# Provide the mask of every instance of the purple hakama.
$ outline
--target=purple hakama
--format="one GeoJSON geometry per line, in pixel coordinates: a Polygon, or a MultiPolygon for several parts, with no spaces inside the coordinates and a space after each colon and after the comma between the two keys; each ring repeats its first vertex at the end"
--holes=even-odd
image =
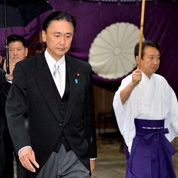
{"type": "Polygon", "coordinates": [[[169,142],[165,136],[166,133],[168,133],[168,129],[164,128],[164,120],[149,120],[135,119],[136,135],[133,141],[132,149],[131,150],[131,154],[129,155],[128,151],[126,151],[127,163],[127,169],[126,178],[176,178],[176,177],[173,166],[172,159],[172,155],[176,153],[176,151],[172,144],[169,142]]]}

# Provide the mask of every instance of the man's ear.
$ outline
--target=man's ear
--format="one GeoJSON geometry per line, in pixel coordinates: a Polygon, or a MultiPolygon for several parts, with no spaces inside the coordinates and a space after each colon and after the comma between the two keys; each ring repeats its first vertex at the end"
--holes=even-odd
{"type": "Polygon", "coordinates": [[[42,41],[45,42],[46,42],[46,33],[43,29],[42,31],[42,41]]]}
{"type": "Polygon", "coordinates": [[[26,46],[25,51],[25,57],[29,56],[28,55],[28,48],[26,46]]]}

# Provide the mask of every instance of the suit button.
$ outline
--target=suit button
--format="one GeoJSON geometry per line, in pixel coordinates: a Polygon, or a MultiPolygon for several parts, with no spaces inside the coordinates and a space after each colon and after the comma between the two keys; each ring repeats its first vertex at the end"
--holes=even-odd
{"type": "Polygon", "coordinates": [[[59,112],[62,114],[64,114],[64,111],[62,110],[59,112]]]}
{"type": "Polygon", "coordinates": [[[59,123],[59,126],[62,127],[64,125],[61,123],[59,123]]]}

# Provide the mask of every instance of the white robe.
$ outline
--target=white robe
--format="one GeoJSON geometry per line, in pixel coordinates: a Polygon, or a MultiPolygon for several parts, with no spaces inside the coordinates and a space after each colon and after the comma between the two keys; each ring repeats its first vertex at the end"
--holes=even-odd
{"type": "Polygon", "coordinates": [[[119,88],[116,92],[114,97],[113,104],[114,109],[118,125],[118,126],[128,148],[129,152],[131,151],[132,142],[135,135],[135,131],[134,118],[143,119],[154,120],[152,119],[158,120],[165,119],[165,128],[168,128],[169,132],[166,136],[170,142],[177,136],[178,132],[178,105],[176,96],[174,92],[170,86],[165,79],[165,78],[157,74],[153,74],[150,79],[142,72],[142,79],[138,85],[134,88],[130,96],[123,106],[120,97],[120,91],[126,87],[130,83],[132,79],[132,75],[127,76],[126,78],[122,80],[121,86],[119,88]]]}

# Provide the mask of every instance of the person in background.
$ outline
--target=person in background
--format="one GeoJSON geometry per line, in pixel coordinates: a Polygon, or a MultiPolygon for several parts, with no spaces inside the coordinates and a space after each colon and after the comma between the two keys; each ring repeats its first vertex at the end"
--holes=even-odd
{"type": "Polygon", "coordinates": [[[8,75],[6,72],[6,64],[4,61],[3,69],[5,70],[0,69],[0,109],[0,124],[2,129],[0,129],[2,137],[1,146],[3,147],[2,152],[0,151],[1,154],[4,159],[4,163],[2,166],[2,178],[13,178],[14,176],[13,164],[14,152],[13,145],[9,134],[5,113],[5,109],[6,99],[9,91],[12,84],[13,78],[13,73],[16,63],[26,58],[28,53],[27,42],[23,37],[15,34],[11,35],[7,37],[7,42],[9,50],[9,66],[10,72],[8,75]]]}
{"type": "MultiPolygon", "coordinates": [[[[154,178],[176,178],[171,157],[176,151],[170,142],[178,135],[178,105],[176,95],[164,77],[155,73],[159,67],[160,63],[160,47],[155,42],[149,41],[144,41],[142,45],[141,68],[135,70],[123,80],[118,90],[115,94],[113,102],[113,105],[119,129],[124,138],[126,151],[127,167],[126,178],[141,178],[145,177],[154,178]]],[[[138,65],[138,60],[139,44],[136,44],[135,49],[135,56],[138,65]]]]}
{"type": "Polygon", "coordinates": [[[66,54],[70,48],[74,34],[76,24],[75,17],[66,12],[55,11],[44,20],[42,34],[42,39],[46,44],[47,47],[45,51],[18,63],[15,68],[13,82],[6,103],[6,112],[10,134],[20,161],[18,168],[18,178],[53,178],[60,177],[67,178],[71,177],[76,178],[89,178],[95,166],[96,150],[96,137],[94,124],[91,75],[91,67],[88,63],[70,56],[66,54]]]}

